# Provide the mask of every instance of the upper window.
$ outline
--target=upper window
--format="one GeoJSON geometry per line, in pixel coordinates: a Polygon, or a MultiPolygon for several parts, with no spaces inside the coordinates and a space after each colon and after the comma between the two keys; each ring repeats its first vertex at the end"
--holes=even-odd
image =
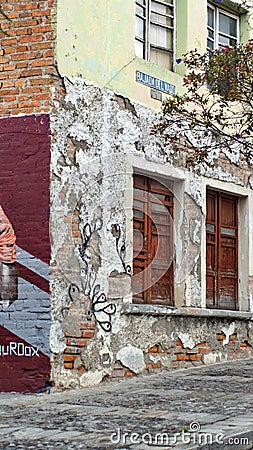
{"type": "Polygon", "coordinates": [[[136,0],[136,22],[135,41],[136,55],[141,58],[145,59],[171,70],[173,69],[173,52],[174,30],[174,0],[136,0]]]}
{"type": "Polygon", "coordinates": [[[230,47],[236,45],[239,40],[239,17],[222,10],[211,5],[208,5],[208,14],[207,31],[208,29],[207,48],[212,50],[226,46],[230,47]]]}

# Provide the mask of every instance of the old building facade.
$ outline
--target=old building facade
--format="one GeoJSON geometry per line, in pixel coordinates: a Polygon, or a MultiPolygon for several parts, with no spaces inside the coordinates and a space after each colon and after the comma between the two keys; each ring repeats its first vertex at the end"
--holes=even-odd
{"type": "Polygon", "coordinates": [[[95,384],[107,377],[120,377],[252,356],[253,265],[252,254],[253,179],[251,166],[236,152],[210,151],[211,165],[202,164],[197,171],[186,169],[187,140],[182,143],[182,150],[178,153],[151,132],[152,126],[159,120],[161,101],[174,92],[182,92],[183,67],[174,62],[185,50],[196,47],[203,52],[208,47],[247,41],[250,36],[250,9],[241,8],[236,1],[212,2],[201,0],[148,0],[100,2],[77,0],[72,4],[67,0],[31,2],[14,0],[4,4],[12,21],[2,20],[8,34],[1,37],[2,54],[1,125],[3,141],[1,161],[4,185],[1,196],[1,205],[15,233],[17,250],[18,296],[12,301],[1,297],[0,325],[3,360],[0,377],[1,390],[11,390],[7,371],[20,374],[16,390],[39,390],[51,379],[61,387],[80,387],[95,384]],[[49,259],[50,263],[50,295],[48,288],[49,259]]]}

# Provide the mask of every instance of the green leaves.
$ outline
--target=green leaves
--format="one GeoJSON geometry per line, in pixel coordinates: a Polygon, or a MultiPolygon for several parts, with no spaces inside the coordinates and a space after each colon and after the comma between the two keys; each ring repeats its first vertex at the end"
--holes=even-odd
{"type": "Polygon", "coordinates": [[[249,42],[245,45],[240,44],[236,47],[225,46],[220,49],[202,55],[195,49],[184,54],[178,61],[183,62],[186,68],[186,73],[183,79],[183,84],[186,92],[182,95],[175,94],[169,97],[163,106],[163,121],[158,131],[161,135],[166,136],[166,140],[176,148],[181,136],[192,135],[191,142],[196,142],[194,147],[191,143],[190,158],[187,165],[193,165],[205,161],[212,148],[225,147],[230,150],[231,145],[236,144],[243,155],[251,162],[253,154],[253,42],[249,42]],[[171,135],[170,129],[175,130],[175,126],[179,128],[179,133],[171,135]]]}

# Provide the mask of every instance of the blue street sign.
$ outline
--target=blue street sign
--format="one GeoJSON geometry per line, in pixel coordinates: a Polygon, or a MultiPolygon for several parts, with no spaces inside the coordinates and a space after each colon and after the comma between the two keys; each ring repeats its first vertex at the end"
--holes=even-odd
{"type": "Polygon", "coordinates": [[[136,73],[136,81],[150,87],[158,90],[165,93],[170,94],[175,94],[175,89],[176,89],[175,85],[169,83],[165,81],[161,80],[157,78],[144,73],[137,70],[136,73]]]}

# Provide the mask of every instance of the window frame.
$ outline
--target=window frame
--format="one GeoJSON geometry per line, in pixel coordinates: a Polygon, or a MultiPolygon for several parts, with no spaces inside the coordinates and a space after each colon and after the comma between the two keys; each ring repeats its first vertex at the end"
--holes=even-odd
{"type": "MultiPolygon", "coordinates": [[[[150,60],[151,50],[156,50],[166,52],[171,55],[171,69],[166,69],[174,71],[175,65],[175,49],[176,27],[175,25],[176,21],[176,9],[175,0],[170,0],[173,2],[170,4],[166,3],[165,0],[135,0],[135,8],[138,6],[144,9],[146,13],[143,17],[135,11],[135,22],[137,17],[143,20],[144,26],[144,39],[142,39],[135,34],[135,41],[143,43],[143,57],[138,56],[143,60],[149,61],[155,64],[157,64],[150,60]],[[158,45],[151,44],[150,40],[150,36],[151,24],[161,28],[170,29],[171,31],[172,45],[172,49],[169,49],[162,46],[158,45]],[[173,22],[173,26],[164,25],[160,25],[155,22],[151,20],[152,9],[152,2],[160,4],[173,9],[173,16],[161,13],[159,14],[171,18],[173,22]]],[[[163,65],[159,67],[164,67],[163,65]]]]}
{"type": "Polygon", "coordinates": [[[220,35],[224,35],[230,39],[234,38],[236,42],[237,45],[240,41],[240,16],[235,14],[231,12],[216,6],[210,3],[207,3],[207,43],[208,45],[208,40],[212,40],[211,39],[208,34],[209,30],[213,31],[214,35],[213,42],[214,48],[210,49],[207,44],[207,49],[210,50],[215,50],[223,47],[227,45],[219,43],[219,37],[220,35]],[[219,29],[220,23],[220,14],[222,14],[228,17],[235,19],[237,23],[236,30],[237,34],[236,38],[235,38],[231,35],[227,35],[226,33],[221,33],[219,29]],[[209,8],[213,11],[214,15],[214,27],[213,29],[209,26],[208,21],[208,8],[209,8]]]}

